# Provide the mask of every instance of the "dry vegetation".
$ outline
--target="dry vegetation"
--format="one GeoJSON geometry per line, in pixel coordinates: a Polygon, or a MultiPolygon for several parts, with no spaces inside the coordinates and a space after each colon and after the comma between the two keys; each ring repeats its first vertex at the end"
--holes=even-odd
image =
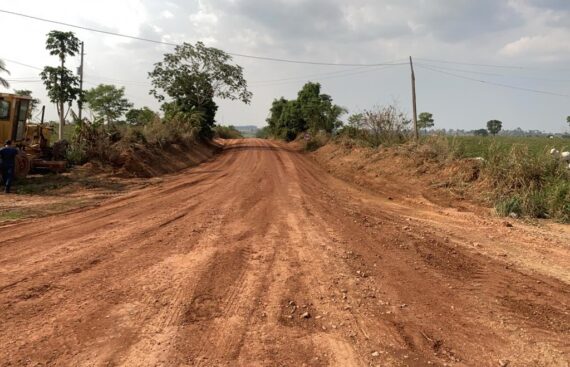
{"type": "MultiPolygon", "coordinates": [[[[414,174],[420,176],[430,172],[434,173],[435,182],[430,182],[430,176],[425,177],[424,185],[452,191],[459,197],[467,196],[471,199],[493,206],[498,214],[504,216],[539,218],[551,218],[564,223],[570,222],[570,171],[566,165],[548,154],[550,140],[542,138],[543,146],[540,150],[535,139],[530,139],[531,144],[527,145],[522,137],[516,141],[512,139],[488,138],[486,145],[478,144],[477,147],[480,157],[474,158],[473,152],[462,139],[455,139],[443,136],[433,136],[422,139],[420,143],[414,143],[411,139],[408,120],[391,105],[360,115],[356,122],[344,127],[332,138],[319,133],[305,143],[306,149],[313,151],[329,142],[346,148],[346,155],[354,148],[368,151],[375,160],[389,159],[393,153],[404,156],[414,174]]],[[[367,166],[370,162],[365,157],[362,166],[367,166]]],[[[398,169],[407,169],[399,165],[398,169]]]]}

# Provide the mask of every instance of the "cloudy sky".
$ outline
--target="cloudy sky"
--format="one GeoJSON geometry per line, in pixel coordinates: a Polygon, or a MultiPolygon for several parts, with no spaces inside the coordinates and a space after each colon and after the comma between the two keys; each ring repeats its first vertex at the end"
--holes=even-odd
{"type": "MultiPolygon", "coordinates": [[[[419,111],[433,112],[438,127],[471,129],[483,127],[490,118],[502,120],[505,128],[535,129],[558,132],[567,131],[566,117],[570,112],[570,0],[176,0],[82,0],[29,0],[17,2],[2,2],[0,9],[98,29],[173,43],[204,41],[208,45],[233,53],[287,59],[346,64],[403,63],[410,54],[415,58],[419,111]]],[[[171,47],[99,34],[0,13],[0,28],[4,35],[0,53],[12,75],[2,75],[11,81],[12,89],[30,89],[48,105],[48,117],[55,118],[54,108],[50,106],[38,76],[38,70],[17,63],[39,68],[57,63],[57,58],[48,55],[44,48],[46,33],[53,29],[74,31],[85,44],[85,77],[87,89],[103,82],[125,86],[127,95],[137,106],[147,105],[158,110],[158,105],[148,93],[150,86],[146,75],[171,47]]],[[[382,67],[331,66],[272,62],[235,56],[234,61],[242,66],[254,97],[250,106],[235,102],[219,101],[218,123],[263,125],[272,100],[277,97],[294,98],[299,88],[308,80],[321,82],[324,91],[352,113],[378,105],[396,102],[407,112],[411,109],[409,65],[398,65],[382,67]]],[[[76,57],[68,65],[74,67],[79,63],[76,57]]]]}

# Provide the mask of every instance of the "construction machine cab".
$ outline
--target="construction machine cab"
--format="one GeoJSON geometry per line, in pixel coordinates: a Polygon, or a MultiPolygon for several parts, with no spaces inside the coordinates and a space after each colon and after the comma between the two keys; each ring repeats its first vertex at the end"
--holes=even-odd
{"type": "Polygon", "coordinates": [[[20,153],[16,158],[16,162],[15,173],[17,177],[25,177],[32,170],[48,170],[54,172],[61,172],[65,170],[67,162],[63,161],[53,161],[49,141],[52,128],[43,123],[35,124],[27,122],[30,112],[32,98],[28,96],[0,93],[0,142],[3,146],[4,141],[11,140],[15,146],[20,149],[20,153]]]}
{"type": "Polygon", "coordinates": [[[31,97],[0,93],[0,143],[11,139],[17,147],[25,144],[26,136],[26,124],[30,106],[31,106],[31,97]]]}

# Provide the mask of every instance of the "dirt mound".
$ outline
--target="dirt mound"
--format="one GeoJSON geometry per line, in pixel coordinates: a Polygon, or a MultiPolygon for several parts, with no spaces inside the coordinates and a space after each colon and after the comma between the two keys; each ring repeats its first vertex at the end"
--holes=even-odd
{"type": "Polygon", "coordinates": [[[481,162],[475,159],[455,160],[440,160],[437,153],[422,147],[416,147],[412,145],[374,149],[363,147],[348,146],[340,144],[330,143],[311,154],[314,159],[326,168],[328,172],[342,179],[374,190],[378,192],[391,192],[391,198],[396,193],[398,199],[413,201],[422,198],[438,205],[477,212],[489,212],[490,206],[484,195],[485,188],[473,184],[479,177],[481,162]]]}
{"type": "Polygon", "coordinates": [[[150,147],[139,144],[130,147],[122,153],[115,163],[115,174],[121,177],[131,177],[148,178],[176,172],[189,167],[195,166],[211,158],[215,153],[222,148],[216,142],[199,141],[188,145],[173,144],[162,148],[157,146],[150,147]]]}

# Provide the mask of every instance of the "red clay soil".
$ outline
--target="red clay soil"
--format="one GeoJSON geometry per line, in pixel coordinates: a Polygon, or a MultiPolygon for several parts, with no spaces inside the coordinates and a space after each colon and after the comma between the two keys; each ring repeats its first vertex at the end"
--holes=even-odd
{"type": "Polygon", "coordinates": [[[172,176],[161,183],[105,202],[98,207],[0,227],[0,366],[452,366],[568,366],[570,347],[570,250],[570,232],[563,227],[537,228],[442,207],[408,191],[409,187],[388,185],[371,190],[334,178],[310,158],[276,142],[250,139],[227,142],[222,153],[214,160],[172,176]]]}
{"type": "Polygon", "coordinates": [[[197,141],[188,146],[173,144],[167,146],[163,148],[157,146],[151,147],[140,145],[129,149],[122,154],[119,160],[120,169],[116,173],[121,176],[150,178],[180,171],[181,170],[201,163],[210,158],[221,148],[217,143],[213,142],[197,141]]]}

